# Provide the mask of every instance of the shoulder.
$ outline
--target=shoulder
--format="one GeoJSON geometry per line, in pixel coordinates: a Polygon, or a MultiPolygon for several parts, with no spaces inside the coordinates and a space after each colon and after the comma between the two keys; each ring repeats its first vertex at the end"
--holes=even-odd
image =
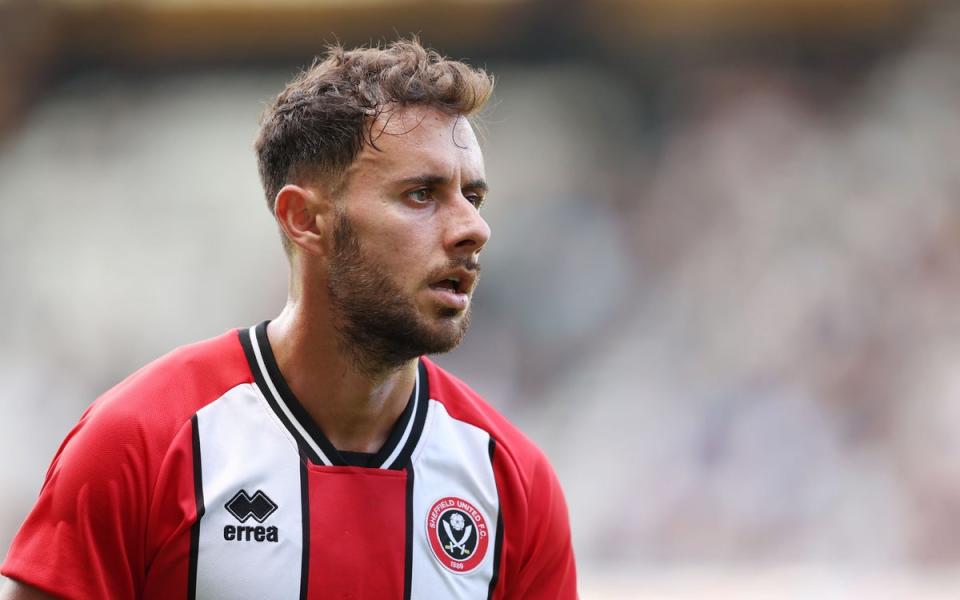
{"type": "Polygon", "coordinates": [[[178,348],[138,370],[94,401],[65,439],[52,464],[48,478],[65,459],[80,474],[98,473],[120,464],[138,464],[148,473],[156,471],[159,462],[178,433],[198,410],[221,396],[233,387],[253,380],[236,330],[211,339],[178,348]]]}
{"type": "Polygon", "coordinates": [[[533,484],[531,480],[551,470],[546,457],[537,445],[526,436],[523,432],[463,381],[427,359],[423,359],[429,376],[430,398],[443,405],[450,417],[478,428],[488,433],[495,445],[495,452],[515,469],[525,488],[533,484]]]}
{"type": "Polygon", "coordinates": [[[121,420],[132,424],[137,423],[160,429],[178,428],[203,406],[215,400],[233,387],[253,380],[237,331],[232,330],[217,337],[180,347],[146,365],[106,392],[93,403],[83,415],[82,420],[121,420]]]}
{"type": "Polygon", "coordinates": [[[492,598],[523,598],[533,600],[576,599],[576,579],[567,508],[556,474],[542,451],[522,432],[462,381],[425,359],[429,381],[431,402],[438,402],[451,418],[486,432],[491,440],[490,457],[498,492],[498,543],[500,547],[500,580],[492,598]]]}
{"type": "Polygon", "coordinates": [[[179,348],[140,369],[93,402],[63,441],[48,469],[41,494],[50,489],[60,490],[52,500],[54,514],[73,516],[81,509],[72,497],[81,492],[108,506],[116,505],[116,494],[120,493],[125,500],[122,504],[143,508],[161,471],[161,466],[178,440],[190,432],[191,416],[206,404],[214,401],[232,387],[252,378],[236,331],[215,338],[179,348]]]}
{"type": "Polygon", "coordinates": [[[151,515],[177,514],[169,523],[182,523],[189,515],[192,496],[191,415],[232,388],[252,379],[237,332],[233,331],[210,340],[179,348],[142,368],[95,400],[63,441],[48,470],[39,497],[10,548],[2,572],[40,588],[81,597],[134,597],[141,584],[150,552],[166,539],[163,519],[153,521],[151,515]],[[162,502],[157,499],[174,497],[175,502],[162,502]]]}

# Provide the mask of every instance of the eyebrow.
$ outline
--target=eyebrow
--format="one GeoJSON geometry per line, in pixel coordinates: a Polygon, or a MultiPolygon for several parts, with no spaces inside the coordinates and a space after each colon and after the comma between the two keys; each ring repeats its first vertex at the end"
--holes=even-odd
{"type": "MultiPolygon", "coordinates": [[[[437,175],[424,175],[402,179],[398,183],[403,186],[416,184],[433,187],[449,183],[449,179],[445,177],[437,175]]],[[[480,190],[486,192],[489,188],[486,182],[482,179],[474,179],[467,182],[463,185],[463,189],[469,189],[480,190]]]]}

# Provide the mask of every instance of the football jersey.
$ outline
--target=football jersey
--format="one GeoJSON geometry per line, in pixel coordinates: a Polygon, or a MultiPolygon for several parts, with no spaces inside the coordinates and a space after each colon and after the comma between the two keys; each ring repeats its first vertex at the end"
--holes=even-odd
{"type": "Polygon", "coordinates": [[[553,470],[537,448],[466,385],[424,357],[420,359],[413,393],[383,447],[375,454],[340,453],[321,432],[282,378],[262,324],[176,350],[138,371],[94,402],[64,441],[51,464],[37,502],[10,547],[2,574],[65,598],[232,599],[575,599],[575,570],[565,503],[553,470]]]}

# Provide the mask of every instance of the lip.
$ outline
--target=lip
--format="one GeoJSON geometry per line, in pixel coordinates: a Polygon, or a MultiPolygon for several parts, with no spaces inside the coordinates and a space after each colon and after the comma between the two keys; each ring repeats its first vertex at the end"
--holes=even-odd
{"type": "Polygon", "coordinates": [[[471,294],[476,284],[477,274],[476,270],[469,270],[463,267],[443,272],[429,284],[429,290],[440,303],[459,310],[465,310],[469,304],[471,294]],[[456,290],[445,287],[437,287],[436,284],[449,279],[458,279],[458,285],[456,290]]]}
{"type": "Polygon", "coordinates": [[[461,311],[465,310],[468,306],[470,301],[470,297],[467,293],[461,292],[455,292],[447,289],[435,288],[431,287],[429,290],[439,303],[445,306],[461,311]]]}
{"type": "Polygon", "coordinates": [[[431,289],[436,289],[435,285],[448,279],[455,279],[459,282],[457,288],[453,293],[470,295],[474,288],[478,275],[476,270],[470,270],[461,267],[442,272],[434,278],[430,284],[431,289]]]}

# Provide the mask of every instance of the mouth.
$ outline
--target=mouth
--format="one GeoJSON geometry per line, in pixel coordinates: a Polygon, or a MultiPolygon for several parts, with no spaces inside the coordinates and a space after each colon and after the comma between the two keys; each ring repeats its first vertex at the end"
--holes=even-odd
{"type": "Polygon", "coordinates": [[[477,277],[477,273],[461,268],[453,271],[444,272],[440,277],[429,284],[429,288],[434,291],[441,303],[461,310],[466,308],[469,302],[469,298],[475,285],[477,277]]]}
{"type": "Polygon", "coordinates": [[[456,294],[465,293],[463,284],[459,278],[455,277],[450,277],[435,282],[429,285],[431,289],[451,292],[456,294]]]}
{"type": "Polygon", "coordinates": [[[461,268],[443,273],[441,277],[429,285],[431,289],[450,292],[456,294],[471,294],[477,278],[477,273],[461,268]]]}

